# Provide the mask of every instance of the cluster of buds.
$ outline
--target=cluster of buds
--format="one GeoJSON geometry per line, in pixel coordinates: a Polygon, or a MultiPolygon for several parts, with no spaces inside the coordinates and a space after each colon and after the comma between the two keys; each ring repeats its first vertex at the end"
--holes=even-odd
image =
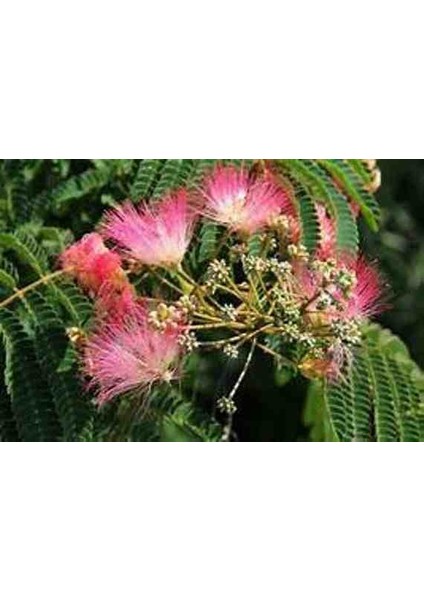
{"type": "Polygon", "coordinates": [[[304,245],[300,244],[289,244],[287,247],[287,253],[290,258],[295,259],[302,261],[307,261],[310,255],[307,249],[304,245]]]}
{"type": "MultiPolygon", "coordinates": [[[[62,265],[96,302],[95,327],[83,335],[85,369],[100,405],[125,392],[142,392],[155,382],[169,382],[182,375],[183,357],[205,347],[221,352],[228,358],[235,359],[244,343],[263,350],[279,361],[288,362],[308,377],[334,377],[342,370],[352,348],[360,342],[362,321],[381,310],[382,283],[376,269],[362,258],[341,255],[337,249],[334,223],[321,204],[317,205],[321,234],[320,246],[312,253],[301,243],[299,222],[288,192],[270,171],[254,172],[241,168],[219,166],[206,176],[199,191],[179,189],[151,205],[126,203],[106,214],[97,233],[90,234],[66,250],[61,259],[62,265]],[[197,225],[205,220],[221,225],[222,239],[217,245],[217,254],[199,268],[193,262],[194,251],[186,261],[197,225]],[[250,253],[249,242],[254,234],[260,247],[250,253]]],[[[230,394],[220,399],[218,407],[229,415],[236,409],[230,394]]]]}
{"type": "Polygon", "coordinates": [[[219,398],[217,402],[217,406],[220,411],[229,415],[231,415],[235,413],[237,409],[236,405],[233,399],[225,396],[223,396],[219,398]]]}
{"type": "Polygon", "coordinates": [[[230,269],[228,265],[224,259],[219,260],[215,259],[209,264],[206,275],[206,286],[211,288],[216,289],[218,285],[224,283],[229,279],[230,275],[230,269]]]}
{"type": "Polygon", "coordinates": [[[191,352],[200,346],[196,336],[194,332],[190,331],[185,331],[181,333],[178,339],[179,344],[188,352],[191,352]]]}
{"type": "Polygon", "coordinates": [[[149,323],[159,331],[164,331],[168,328],[176,328],[180,327],[183,320],[182,312],[174,305],[168,305],[162,302],[161,301],[154,310],[149,311],[148,318],[149,323]]]}
{"type": "Polygon", "coordinates": [[[234,344],[228,344],[230,343],[223,345],[223,353],[228,357],[233,359],[238,358],[239,354],[239,350],[237,346],[234,344]]]}

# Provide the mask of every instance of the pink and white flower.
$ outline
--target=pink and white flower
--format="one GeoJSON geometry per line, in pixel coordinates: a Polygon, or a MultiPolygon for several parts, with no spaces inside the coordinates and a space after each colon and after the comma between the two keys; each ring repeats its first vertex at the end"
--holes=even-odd
{"type": "Polygon", "coordinates": [[[355,258],[348,256],[333,262],[336,275],[333,282],[326,281],[322,271],[313,270],[301,263],[293,266],[297,284],[296,291],[299,297],[304,297],[310,317],[315,319],[319,322],[329,322],[340,319],[347,320],[362,320],[383,312],[387,307],[384,298],[386,285],[375,265],[370,263],[362,256],[355,258]],[[320,308],[323,296],[330,300],[327,308],[320,308]],[[343,286],[342,281],[348,277],[351,284],[348,289],[343,286]]]}
{"type": "Polygon", "coordinates": [[[125,274],[121,266],[121,258],[117,253],[110,250],[106,247],[101,236],[96,233],[92,233],[86,235],[80,240],[72,245],[63,252],[59,260],[60,264],[63,269],[68,270],[84,290],[93,294],[97,294],[103,285],[107,284],[115,287],[123,285],[126,280],[125,274]]]}
{"type": "Polygon", "coordinates": [[[140,301],[132,284],[128,280],[123,284],[118,286],[106,283],[101,287],[96,298],[95,309],[96,316],[99,322],[116,321],[124,318],[133,311],[140,301]]]}
{"type": "Polygon", "coordinates": [[[272,220],[282,213],[292,214],[293,210],[287,193],[276,183],[271,174],[263,175],[253,181],[247,170],[230,166],[223,166],[219,165],[206,177],[202,187],[203,204],[200,210],[202,214],[211,220],[226,226],[231,230],[246,235],[250,235],[271,224],[272,220]]]}
{"type": "Polygon", "coordinates": [[[143,394],[152,384],[159,382],[168,382],[177,377],[182,355],[182,347],[179,342],[184,326],[173,323],[159,331],[148,321],[148,313],[143,307],[137,306],[126,319],[103,324],[91,335],[86,344],[84,360],[86,374],[91,377],[90,387],[96,389],[96,402],[101,405],[124,393],[131,392],[143,394]]]}
{"type": "Polygon", "coordinates": [[[385,310],[388,307],[384,300],[385,282],[375,266],[369,263],[361,255],[350,267],[355,275],[356,282],[348,299],[346,307],[345,316],[350,319],[355,318],[362,319],[377,315],[385,310]]]}
{"type": "Polygon", "coordinates": [[[171,267],[179,265],[183,259],[191,239],[194,221],[194,215],[189,205],[187,194],[185,190],[181,190],[167,196],[159,203],[153,206],[143,205],[140,209],[128,202],[119,208],[109,211],[104,220],[102,227],[102,233],[117,244],[126,256],[147,265],[171,267]]]}

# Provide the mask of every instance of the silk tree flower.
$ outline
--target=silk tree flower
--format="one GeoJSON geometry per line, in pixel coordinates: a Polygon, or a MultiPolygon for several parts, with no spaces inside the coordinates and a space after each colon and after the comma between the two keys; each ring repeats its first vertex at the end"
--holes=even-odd
{"type": "Polygon", "coordinates": [[[362,320],[378,314],[385,310],[387,306],[384,300],[386,285],[376,266],[368,262],[363,256],[357,257],[346,256],[337,260],[331,258],[325,261],[317,260],[312,266],[299,263],[295,263],[293,271],[295,275],[296,286],[296,294],[303,299],[309,320],[318,324],[328,323],[337,320],[362,320]]]}
{"type": "Polygon", "coordinates": [[[103,405],[119,395],[129,392],[144,394],[152,384],[159,382],[169,382],[178,376],[182,353],[180,337],[186,327],[173,323],[159,331],[149,322],[147,309],[137,305],[126,318],[100,325],[87,341],[84,358],[84,371],[91,379],[90,387],[96,390],[96,400],[98,405],[103,405]]]}
{"type": "Polygon", "coordinates": [[[123,319],[135,309],[137,305],[141,304],[140,298],[137,298],[136,291],[129,281],[124,282],[120,287],[106,282],[100,289],[96,299],[95,308],[95,313],[98,321],[103,322],[123,319]]]}
{"type": "Polygon", "coordinates": [[[294,213],[287,193],[276,183],[271,174],[261,176],[253,181],[247,170],[228,166],[222,166],[218,165],[204,181],[201,192],[204,200],[199,211],[207,218],[230,229],[243,235],[250,235],[271,224],[273,219],[283,213],[288,215],[294,213]]]}
{"type": "Polygon", "coordinates": [[[139,209],[129,202],[118,208],[108,212],[102,226],[102,233],[117,244],[127,257],[144,264],[154,266],[175,267],[181,263],[189,245],[193,230],[194,214],[189,205],[187,194],[185,190],[181,190],[167,196],[159,203],[153,206],[144,205],[139,209]]]}
{"type": "Polygon", "coordinates": [[[68,270],[82,288],[93,295],[98,294],[102,286],[106,284],[118,287],[125,285],[126,277],[121,265],[121,258],[117,253],[110,250],[106,247],[101,236],[96,233],[91,233],[86,235],[80,240],[72,245],[63,252],[59,260],[60,264],[63,269],[68,270]]]}
{"type": "Polygon", "coordinates": [[[352,348],[358,344],[361,338],[361,331],[360,326],[362,321],[381,312],[387,308],[384,300],[385,284],[375,265],[369,263],[361,256],[355,259],[346,257],[345,261],[334,262],[333,273],[336,277],[333,283],[324,285],[321,275],[309,270],[301,273],[300,288],[306,290],[307,304],[307,312],[305,316],[309,321],[312,328],[319,332],[325,326],[334,338],[330,347],[319,356],[312,354],[306,355],[299,365],[300,372],[308,378],[324,377],[329,380],[334,380],[341,376],[344,367],[352,358],[352,348]],[[347,294],[343,286],[343,281],[346,277],[351,282],[347,294]]]}
{"type": "Polygon", "coordinates": [[[345,316],[350,319],[367,318],[377,315],[387,309],[387,304],[384,299],[386,285],[381,275],[378,271],[375,265],[367,262],[364,257],[360,256],[350,267],[354,273],[356,282],[347,301],[345,316]]]}

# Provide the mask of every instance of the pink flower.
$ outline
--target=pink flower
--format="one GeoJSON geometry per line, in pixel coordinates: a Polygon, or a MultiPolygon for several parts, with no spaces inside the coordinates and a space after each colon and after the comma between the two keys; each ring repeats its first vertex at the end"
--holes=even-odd
{"type": "Polygon", "coordinates": [[[307,305],[308,317],[319,322],[328,322],[336,320],[365,319],[380,313],[387,308],[384,298],[386,285],[375,265],[368,263],[364,257],[354,258],[350,256],[346,256],[333,262],[335,273],[335,278],[333,282],[326,281],[323,274],[319,271],[313,270],[303,264],[294,264],[294,271],[297,283],[296,290],[299,297],[303,296],[307,305]],[[328,307],[321,308],[323,295],[329,300],[328,307]],[[350,279],[352,285],[347,288],[343,288],[343,280],[346,285],[346,276],[350,279]]]}
{"type": "Polygon", "coordinates": [[[96,294],[105,283],[116,286],[120,286],[126,280],[125,275],[121,267],[121,260],[118,254],[108,249],[104,244],[100,235],[96,233],[92,233],[86,235],[80,240],[72,245],[63,252],[60,258],[60,263],[62,268],[70,271],[80,285],[87,291],[96,294]]]}
{"type": "Polygon", "coordinates": [[[386,309],[387,305],[384,301],[385,282],[375,266],[367,262],[363,257],[359,257],[350,267],[355,275],[356,281],[351,294],[347,303],[345,314],[346,318],[367,318],[380,313],[386,309]]]}
{"type": "Polygon", "coordinates": [[[186,190],[181,190],[168,196],[159,204],[152,207],[145,205],[139,210],[129,202],[117,209],[110,211],[106,216],[102,228],[104,234],[119,245],[128,257],[149,265],[169,267],[179,265],[183,258],[190,242],[193,228],[194,216],[189,207],[186,190]]]}
{"type": "Polygon", "coordinates": [[[202,189],[202,194],[205,199],[201,212],[208,218],[220,224],[227,226],[230,230],[249,235],[254,233],[270,224],[273,219],[283,212],[289,214],[293,212],[287,193],[273,180],[271,173],[260,177],[253,181],[247,170],[233,167],[217,166],[205,180],[202,189]]]}
{"type": "Polygon", "coordinates": [[[124,318],[133,311],[140,302],[136,295],[134,287],[127,281],[122,286],[118,286],[105,283],[100,289],[96,300],[95,311],[97,317],[99,321],[115,321],[124,318]]]}
{"type": "Polygon", "coordinates": [[[178,339],[185,327],[173,324],[160,331],[148,322],[148,312],[142,307],[135,307],[126,319],[101,325],[89,339],[85,349],[85,371],[91,378],[90,387],[96,389],[97,403],[101,405],[126,392],[143,393],[150,385],[161,381],[168,382],[177,376],[182,350],[178,339]]]}

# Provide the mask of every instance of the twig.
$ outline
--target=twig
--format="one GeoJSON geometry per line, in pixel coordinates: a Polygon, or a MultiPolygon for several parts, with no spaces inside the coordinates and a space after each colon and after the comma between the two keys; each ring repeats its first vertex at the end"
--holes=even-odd
{"type": "Polygon", "coordinates": [[[17,299],[22,299],[26,293],[37,287],[46,283],[53,279],[62,275],[68,271],[68,270],[63,269],[46,275],[35,281],[25,287],[18,290],[13,294],[0,303],[0,309],[8,305],[17,299]]]}
{"type": "Polygon", "coordinates": [[[292,368],[296,368],[296,366],[294,362],[278,353],[275,351],[262,344],[258,343],[258,348],[262,349],[264,352],[269,354],[284,364],[292,368]]]}
{"type": "MultiPolygon", "coordinates": [[[[253,356],[254,351],[256,344],[256,340],[253,341],[244,366],[228,397],[227,397],[230,402],[234,397],[244,378],[246,374],[253,356]]],[[[226,442],[230,441],[233,418],[233,412],[228,413],[227,422],[224,428],[223,434],[220,440],[226,442]]]]}

